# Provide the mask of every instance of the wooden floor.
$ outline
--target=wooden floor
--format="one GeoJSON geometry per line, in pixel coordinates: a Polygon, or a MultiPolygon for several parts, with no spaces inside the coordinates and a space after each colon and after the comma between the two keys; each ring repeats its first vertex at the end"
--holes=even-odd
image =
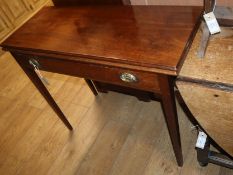
{"type": "Polygon", "coordinates": [[[181,169],[177,167],[162,112],[158,102],[141,102],[133,97],[111,92],[107,94],[101,94],[95,98],[82,79],[73,77],[50,73],[45,73],[51,85],[48,88],[72,124],[75,129],[73,132],[69,132],[44,100],[9,54],[7,53],[0,57],[0,167],[0,175],[47,175],[119,175],[228,175],[233,174],[233,171],[213,165],[203,168],[199,166],[196,160],[196,155],[194,147],[196,138],[196,133],[190,130],[191,125],[179,107],[179,120],[181,127],[183,152],[184,156],[184,165],[181,169]]]}

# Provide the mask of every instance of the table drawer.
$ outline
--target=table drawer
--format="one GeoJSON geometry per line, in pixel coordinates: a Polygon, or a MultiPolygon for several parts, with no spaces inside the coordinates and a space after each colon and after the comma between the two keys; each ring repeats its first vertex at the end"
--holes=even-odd
{"type": "Polygon", "coordinates": [[[74,60],[66,60],[54,58],[37,56],[23,55],[13,55],[19,58],[20,62],[28,67],[33,68],[29,60],[31,60],[38,63],[41,70],[76,76],[89,79],[107,83],[120,85],[148,91],[158,92],[160,91],[158,79],[158,75],[156,73],[152,73],[141,71],[130,70],[126,69],[96,64],[85,63],[74,60]]]}

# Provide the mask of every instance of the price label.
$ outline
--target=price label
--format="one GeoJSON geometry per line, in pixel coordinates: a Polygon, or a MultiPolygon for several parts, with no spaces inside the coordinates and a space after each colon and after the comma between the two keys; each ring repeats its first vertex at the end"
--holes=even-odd
{"type": "Polygon", "coordinates": [[[199,130],[198,138],[196,143],[196,147],[202,149],[204,149],[207,137],[207,136],[204,132],[200,131],[199,130]]]}
{"type": "Polygon", "coordinates": [[[209,12],[211,13],[208,13],[203,16],[210,32],[211,34],[215,34],[221,32],[220,26],[219,25],[213,12],[209,12]]]}

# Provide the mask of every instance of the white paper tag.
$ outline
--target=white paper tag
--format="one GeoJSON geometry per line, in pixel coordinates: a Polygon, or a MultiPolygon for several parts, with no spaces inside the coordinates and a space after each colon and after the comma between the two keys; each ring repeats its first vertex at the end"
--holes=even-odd
{"type": "Polygon", "coordinates": [[[44,84],[45,85],[47,86],[50,85],[49,81],[42,75],[39,69],[35,67],[35,69],[34,69],[36,73],[41,80],[44,84]]]}
{"type": "Polygon", "coordinates": [[[196,147],[201,149],[205,149],[204,148],[206,142],[207,136],[204,132],[200,131],[199,130],[198,138],[196,143],[196,147]]]}
{"type": "Polygon", "coordinates": [[[220,26],[219,25],[213,12],[209,12],[211,13],[208,13],[203,16],[210,32],[211,34],[215,34],[221,32],[220,26]]]}

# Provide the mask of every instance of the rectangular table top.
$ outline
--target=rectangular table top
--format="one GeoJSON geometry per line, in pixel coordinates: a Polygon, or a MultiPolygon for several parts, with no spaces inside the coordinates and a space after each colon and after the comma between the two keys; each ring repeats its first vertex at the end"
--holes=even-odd
{"type": "Polygon", "coordinates": [[[9,50],[14,49],[31,51],[41,53],[48,53],[60,55],[69,55],[73,57],[84,57],[91,60],[103,60],[109,62],[142,66],[150,68],[166,69],[172,74],[176,75],[183,53],[195,25],[199,19],[202,9],[201,7],[161,6],[82,6],[78,7],[48,7],[44,8],[5,41],[0,45],[9,50]]]}

